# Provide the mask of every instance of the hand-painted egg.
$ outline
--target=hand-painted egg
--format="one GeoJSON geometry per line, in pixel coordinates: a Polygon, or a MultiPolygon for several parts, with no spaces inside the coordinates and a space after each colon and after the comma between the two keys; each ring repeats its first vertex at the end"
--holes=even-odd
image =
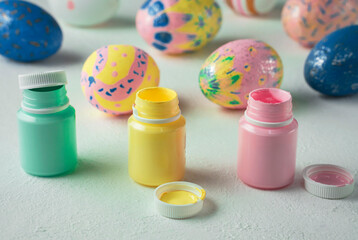
{"type": "Polygon", "coordinates": [[[72,25],[79,26],[90,26],[99,24],[105,22],[114,16],[118,7],[118,0],[50,0],[49,3],[55,15],[61,19],[65,22],[72,25]]]}
{"type": "Polygon", "coordinates": [[[355,24],[358,18],[358,0],[288,0],[285,5],[282,12],[282,20],[285,31],[289,36],[303,46],[311,48],[326,35],[334,31],[343,27],[355,24]]]}
{"type": "Polygon", "coordinates": [[[133,46],[127,45],[110,45],[101,48],[92,53],[87,59],[82,69],[81,82],[83,92],[88,101],[99,110],[109,114],[118,115],[132,113],[132,106],[134,103],[137,91],[143,88],[159,86],[159,70],[155,62],[152,57],[142,50],[133,46]]]}
{"type": "Polygon", "coordinates": [[[199,80],[201,90],[205,96],[211,101],[226,108],[237,109],[241,109],[246,108],[249,94],[252,90],[259,88],[267,88],[272,87],[279,88],[281,84],[283,75],[283,69],[282,62],[277,52],[269,45],[261,41],[250,39],[243,39],[230,42],[222,46],[216,50],[207,58],[200,71],[199,80]]]}
{"type": "Polygon", "coordinates": [[[23,1],[13,0],[11,1],[0,1],[0,54],[13,60],[25,62],[35,61],[44,59],[56,53],[62,45],[62,32],[59,26],[53,17],[41,8],[33,4],[23,1]]]}
{"type": "Polygon", "coordinates": [[[222,19],[219,5],[213,0],[147,0],[138,12],[136,18],[136,26],[139,33],[148,44],[165,53],[176,54],[195,51],[201,48],[214,38],[220,28],[222,19]]]}
{"type": "Polygon", "coordinates": [[[225,0],[225,1],[230,8],[236,13],[240,14],[244,16],[259,15],[263,15],[272,11],[275,6],[277,1],[275,0],[225,0]]]}
{"type": "Polygon", "coordinates": [[[358,38],[358,25],[352,25],[336,31],[328,35],[319,42],[317,44],[311,51],[306,60],[304,72],[304,75],[307,82],[312,88],[323,94],[334,96],[343,96],[358,93],[358,46],[357,42],[358,38]]]}

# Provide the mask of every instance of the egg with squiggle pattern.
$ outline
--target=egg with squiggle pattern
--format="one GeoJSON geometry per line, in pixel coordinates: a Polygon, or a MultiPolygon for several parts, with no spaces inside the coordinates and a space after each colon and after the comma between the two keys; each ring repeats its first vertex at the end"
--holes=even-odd
{"type": "Polygon", "coordinates": [[[100,48],[91,54],[84,63],[81,76],[81,84],[84,95],[91,105],[99,110],[109,114],[116,115],[128,114],[132,112],[132,105],[134,104],[136,93],[141,89],[148,87],[154,87],[159,85],[159,70],[153,58],[144,51],[133,46],[127,45],[110,45],[100,48]]]}
{"type": "Polygon", "coordinates": [[[220,28],[222,19],[221,10],[218,4],[213,0],[147,0],[136,14],[136,26],[139,33],[148,44],[165,53],[172,54],[178,54],[195,51],[201,48],[214,38],[220,28]]]}
{"type": "Polygon", "coordinates": [[[25,1],[11,0],[13,1],[0,1],[0,54],[13,60],[24,62],[38,61],[49,57],[54,54],[60,49],[62,42],[62,32],[58,24],[52,16],[40,7],[25,1]]]}
{"type": "Polygon", "coordinates": [[[241,109],[246,108],[249,94],[252,90],[259,88],[279,88],[281,84],[283,76],[283,67],[281,59],[277,52],[269,45],[263,42],[252,39],[244,39],[230,42],[220,47],[211,54],[206,60],[201,69],[199,77],[199,82],[201,90],[205,97],[211,101],[223,107],[233,109],[241,109]]]}
{"type": "Polygon", "coordinates": [[[358,19],[358,0],[288,0],[284,6],[282,13],[282,23],[287,34],[301,45],[305,47],[311,48],[319,41],[328,34],[338,29],[354,24],[358,19]]]}

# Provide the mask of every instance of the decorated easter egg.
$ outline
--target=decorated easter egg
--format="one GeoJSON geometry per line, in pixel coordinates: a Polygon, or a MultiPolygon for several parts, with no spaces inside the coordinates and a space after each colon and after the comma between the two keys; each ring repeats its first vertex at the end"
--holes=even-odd
{"type": "Polygon", "coordinates": [[[358,0],[288,0],[284,6],[282,13],[282,23],[287,34],[293,39],[303,46],[311,48],[326,35],[334,31],[343,27],[355,24],[358,18],[358,0]]]}
{"type": "Polygon", "coordinates": [[[220,28],[222,19],[219,5],[213,0],[147,0],[138,12],[136,18],[136,26],[139,33],[148,44],[165,53],[176,54],[195,51],[201,48],[214,38],[220,28]]]}
{"type": "Polygon", "coordinates": [[[55,15],[66,23],[77,26],[90,26],[99,24],[105,22],[114,16],[118,7],[118,0],[50,0],[49,3],[55,15]]]}
{"type": "Polygon", "coordinates": [[[14,0],[10,1],[0,1],[0,54],[13,60],[25,62],[40,60],[44,59],[56,53],[61,46],[62,40],[62,32],[59,26],[53,17],[43,9],[33,4],[23,1],[14,0]]]}
{"type": "Polygon", "coordinates": [[[270,12],[275,6],[277,1],[275,0],[225,0],[225,1],[230,8],[236,13],[246,16],[255,15],[262,15],[270,12]]]}
{"type": "Polygon", "coordinates": [[[152,57],[142,50],[133,46],[127,45],[110,45],[101,48],[92,53],[87,59],[83,66],[81,77],[81,84],[83,92],[87,100],[95,107],[99,110],[109,114],[118,115],[132,113],[132,106],[134,103],[137,91],[143,88],[159,86],[159,70],[155,62],[152,57]]]}
{"type": "Polygon", "coordinates": [[[250,39],[243,39],[230,42],[220,47],[216,50],[207,58],[200,71],[199,80],[201,91],[209,100],[225,108],[238,109],[246,108],[249,94],[252,90],[259,88],[270,88],[272,87],[279,88],[281,84],[283,75],[283,69],[282,62],[277,52],[269,45],[261,41],[250,39]]]}
{"type": "Polygon", "coordinates": [[[312,88],[323,94],[334,96],[343,96],[358,93],[358,46],[357,42],[358,38],[358,25],[353,25],[338,30],[328,35],[315,45],[306,60],[304,71],[304,75],[307,82],[312,88]]]}

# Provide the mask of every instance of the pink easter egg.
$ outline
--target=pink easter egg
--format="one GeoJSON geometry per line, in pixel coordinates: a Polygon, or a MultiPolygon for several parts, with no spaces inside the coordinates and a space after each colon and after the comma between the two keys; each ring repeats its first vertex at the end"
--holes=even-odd
{"type": "Polygon", "coordinates": [[[259,88],[279,88],[281,84],[283,75],[283,68],[281,59],[276,51],[269,45],[263,42],[252,39],[244,39],[230,42],[222,46],[216,50],[207,58],[200,71],[199,80],[201,91],[209,100],[225,108],[238,109],[246,108],[249,94],[252,90],[259,88]]]}
{"type": "Polygon", "coordinates": [[[214,38],[221,26],[222,16],[219,5],[213,0],[193,1],[195,0],[157,0],[155,1],[147,0],[138,11],[136,17],[136,27],[139,33],[148,44],[160,51],[170,54],[178,54],[195,51],[201,48],[214,38]]]}
{"type": "Polygon", "coordinates": [[[358,0],[288,0],[284,6],[282,13],[282,23],[287,34],[293,39],[303,46],[310,48],[312,47],[325,36],[334,31],[343,27],[355,24],[358,19],[358,0]]]}

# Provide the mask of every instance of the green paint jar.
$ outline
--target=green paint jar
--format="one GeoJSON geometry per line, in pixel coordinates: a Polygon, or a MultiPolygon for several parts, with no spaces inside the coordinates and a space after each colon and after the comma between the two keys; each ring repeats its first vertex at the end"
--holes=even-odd
{"type": "Polygon", "coordinates": [[[19,75],[19,81],[20,87],[23,91],[23,98],[21,107],[17,114],[19,133],[19,137],[20,157],[22,168],[29,174],[37,176],[47,177],[65,174],[71,172],[76,168],[77,162],[76,132],[75,119],[75,109],[69,104],[69,100],[66,94],[65,84],[67,83],[66,76],[64,71],[55,71],[35,74],[19,75]]]}

